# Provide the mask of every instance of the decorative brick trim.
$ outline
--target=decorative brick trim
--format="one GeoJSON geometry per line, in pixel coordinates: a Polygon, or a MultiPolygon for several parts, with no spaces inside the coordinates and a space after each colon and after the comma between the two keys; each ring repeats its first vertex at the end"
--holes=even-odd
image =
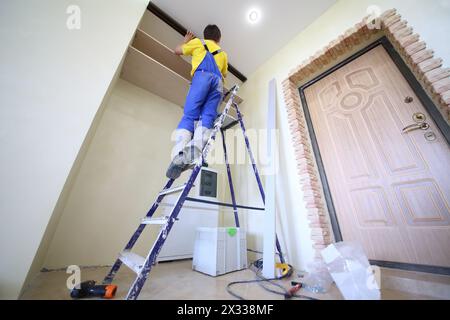
{"type": "Polygon", "coordinates": [[[379,19],[372,21],[367,17],[312,56],[290,72],[288,78],[283,81],[282,86],[283,94],[286,105],[289,125],[296,158],[298,176],[304,195],[315,255],[315,259],[321,259],[320,251],[332,242],[330,227],[326,214],[326,208],[319,175],[313,152],[298,90],[299,85],[307,82],[320,73],[339,62],[362,46],[370,44],[375,37],[386,36],[425,89],[428,94],[440,109],[444,118],[450,123],[450,69],[442,68],[442,59],[434,58],[434,51],[427,49],[426,42],[420,41],[420,37],[397,12],[395,8],[383,13],[379,19]],[[377,22],[380,28],[368,28],[371,24],[376,26],[377,22]]]}

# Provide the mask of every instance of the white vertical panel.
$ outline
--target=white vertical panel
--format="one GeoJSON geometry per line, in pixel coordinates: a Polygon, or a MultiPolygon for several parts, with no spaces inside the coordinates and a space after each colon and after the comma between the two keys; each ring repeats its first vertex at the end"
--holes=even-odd
{"type": "MultiPolygon", "coordinates": [[[[267,278],[273,278],[275,275],[275,252],[276,230],[276,217],[275,182],[275,173],[268,170],[268,174],[265,178],[265,192],[266,196],[265,205],[264,226],[263,259],[263,275],[267,278]]],[[[274,162],[276,158],[274,154],[276,151],[271,138],[273,130],[276,130],[276,80],[274,79],[269,82],[269,95],[267,119],[267,159],[269,164],[269,168],[274,168],[274,162]]]]}

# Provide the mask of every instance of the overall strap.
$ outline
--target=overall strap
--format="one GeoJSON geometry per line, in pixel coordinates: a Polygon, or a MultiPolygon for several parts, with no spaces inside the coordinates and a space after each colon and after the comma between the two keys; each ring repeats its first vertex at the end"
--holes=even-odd
{"type": "MultiPolygon", "coordinates": [[[[210,52],[208,47],[204,39],[200,39],[204,47],[207,52],[210,52]]],[[[211,53],[214,56],[223,51],[221,50],[223,49],[219,49],[211,53]]]]}

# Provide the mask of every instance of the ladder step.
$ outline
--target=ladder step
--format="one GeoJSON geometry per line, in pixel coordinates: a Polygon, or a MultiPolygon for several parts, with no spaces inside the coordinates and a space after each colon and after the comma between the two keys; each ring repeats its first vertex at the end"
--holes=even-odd
{"type": "Polygon", "coordinates": [[[145,258],[142,257],[130,251],[124,251],[119,254],[119,259],[127,266],[137,274],[139,274],[142,268],[145,263],[145,258]]]}
{"type": "MultiPolygon", "coordinates": [[[[226,114],[222,125],[221,128],[223,128],[229,126],[230,124],[235,122],[239,120],[238,119],[228,114],[226,114]]],[[[220,119],[216,120],[219,121],[219,120],[220,119]]]]}
{"type": "Polygon", "coordinates": [[[168,219],[169,218],[165,216],[163,217],[150,218],[146,217],[141,220],[141,224],[152,225],[164,225],[167,223],[168,219]]]}
{"type": "MultiPolygon", "coordinates": [[[[110,283],[123,263],[138,275],[128,293],[126,299],[133,300],[137,299],[140,291],[152,268],[157,262],[157,257],[165,242],[172,226],[177,220],[183,204],[187,199],[187,197],[200,170],[200,163],[197,161],[188,181],[183,185],[171,188],[174,179],[170,179],[165,185],[165,189],[160,192],[158,197],[147,214],[150,217],[145,217],[129,241],[125,250],[120,253],[117,260],[104,280],[104,283],[110,283]],[[149,252],[146,258],[135,253],[131,252],[131,248],[135,245],[146,224],[160,225],[160,229],[158,237],[149,252]],[[177,192],[181,192],[178,197],[169,216],[164,216],[155,218],[151,218],[160,205],[164,196],[177,192]],[[142,268],[147,264],[149,268],[142,268]]],[[[239,86],[235,85],[229,92],[229,100],[225,105],[220,117],[214,123],[215,127],[213,132],[209,138],[207,143],[203,150],[202,156],[206,157],[212,145],[215,136],[218,132],[216,126],[221,126],[222,133],[240,122],[245,138],[247,139],[243,122],[242,116],[239,111],[238,105],[234,102],[239,86]],[[236,111],[231,115],[226,113],[236,111]]],[[[253,158],[249,146],[247,142],[247,148],[250,155],[253,161],[253,158]]],[[[259,183],[259,175],[255,169],[256,177],[259,183]]],[[[279,250],[281,259],[281,251],[279,250]]],[[[279,246],[277,241],[277,248],[279,246]]]]}
{"type": "Polygon", "coordinates": [[[160,197],[162,195],[166,195],[182,191],[185,188],[186,184],[185,184],[175,187],[164,190],[163,190],[159,193],[160,197]]]}

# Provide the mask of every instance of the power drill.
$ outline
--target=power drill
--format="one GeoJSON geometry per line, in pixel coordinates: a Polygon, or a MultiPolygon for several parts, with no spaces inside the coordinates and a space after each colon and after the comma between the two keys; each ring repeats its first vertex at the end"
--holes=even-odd
{"type": "Polygon", "coordinates": [[[117,285],[95,285],[95,281],[90,280],[81,283],[78,288],[72,289],[70,294],[71,298],[76,299],[86,298],[91,297],[100,297],[110,299],[114,297],[117,289],[117,285]]]}

